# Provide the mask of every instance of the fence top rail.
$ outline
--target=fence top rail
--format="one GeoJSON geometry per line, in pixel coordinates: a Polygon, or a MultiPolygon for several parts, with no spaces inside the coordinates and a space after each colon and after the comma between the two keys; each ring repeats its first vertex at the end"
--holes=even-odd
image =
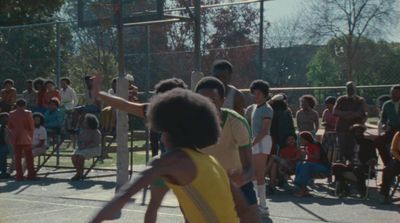
{"type": "MultiPolygon", "coordinates": [[[[273,92],[280,91],[288,91],[307,90],[339,90],[337,89],[343,90],[347,88],[344,86],[327,86],[325,87],[286,87],[270,88],[270,91],[275,91],[273,92]]],[[[394,86],[396,84],[390,84],[388,85],[363,85],[357,86],[357,89],[361,89],[378,88],[386,88],[394,86]]],[[[238,89],[242,92],[250,92],[250,89],[238,89]]]]}

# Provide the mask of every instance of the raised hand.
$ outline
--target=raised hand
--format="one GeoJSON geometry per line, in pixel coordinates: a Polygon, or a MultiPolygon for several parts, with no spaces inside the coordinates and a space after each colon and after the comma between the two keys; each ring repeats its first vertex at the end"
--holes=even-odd
{"type": "Polygon", "coordinates": [[[95,73],[92,77],[92,87],[91,92],[93,96],[98,96],[99,93],[101,89],[102,77],[100,73],[99,72],[95,73]]]}

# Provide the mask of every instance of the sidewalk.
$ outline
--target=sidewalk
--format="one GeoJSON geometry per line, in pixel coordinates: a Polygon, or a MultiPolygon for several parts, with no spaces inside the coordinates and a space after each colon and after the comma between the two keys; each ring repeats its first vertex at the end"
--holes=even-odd
{"type": "MultiPolygon", "coordinates": [[[[0,222],[24,222],[28,223],[55,222],[87,222],[95,212],[105,204],[114,194],[115,176],[89,178],[84,181],[70,182],[69,178],[74,174],[70,173],[60,173],[64,170],[59,170],[55,172],[51,169],[42,169],[41,173],[47,171],[60,174],[51,174],[37,181],[16,182],[12,180],[8,181],[0,181],[0,222]]],[[[399,222],[400,216],[400,208],[399,203],[387,206],[380,205],[376,189],[372,189],[370,198],[366,201],[353,198],[340,199],[329,196],[325,191],[325,187],[318,185],[317,190],[313,197],[301,198],[296,198],[286,191],[279,191],[268,199],[268,203],[272,218],[263,222],[379,222],[392,223],[399,222]]],[[[141,205],[143,192],[134,196],[131,202],[124,207],[122,217],[112,222],[142,222],[147,205],[141,205]]],[[[169,193],[163,203],[158,215],[158,222],[172,223],[184,222],[176,200],[173,194],[169,193]]],[[[90,173],[89,177],[111,174],[114,172],[95,171],[90,173]]],[[[146,198],[146,204],[149,198],[148,192],[146,198]]],[[[134,169],[144,168],[142,166],[134,169]]]]}

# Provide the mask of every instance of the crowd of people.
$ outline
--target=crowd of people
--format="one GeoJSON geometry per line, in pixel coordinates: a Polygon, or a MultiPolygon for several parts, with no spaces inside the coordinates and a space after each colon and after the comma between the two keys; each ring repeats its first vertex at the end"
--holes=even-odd
{"type": "Polygon", "coordinates": [[[63,78],[58,91],[53,81],[40,79],[27,82],[27,88],[17,101],[13,80],[5,80],[0,103],[0,125],[1,178],[10,178],[5,157],[13,149],[17,180],[23,180],[25,165],[28,171],[27,179],[37,179],[32,158],[45,152],[48,145],[47,135],[58,135],[65,131],[78,135],[78,145],[71,159],[76,171],[71,180],[82,180],[85,159],[100,155],[101,134],[98,117],[102,117],[102,123],[112,129],[116,109],[146,120],[152,132],[151,136],[154,156],[161,147],[161,153],[140,176],[120,189],[115,197],[94,217],[93,222],[98,222],[109,218],[119,211],[132,195],[150,184],[151,198],[145,216],[145,222],[156,222],[157,211],[165,194],[170,189],[175,193],[185,217],[190,222],[259,222],[261,217],[270,215],[265,196],[272,194],[294,176],[293,183],[298,189],[294,195],[300,197],[311,195],[308,186],[314,179],[325,178],[330,182],[334,179],[337,185],[337,196],[349,196],[351,184],[356,186],[360,198],[367,196],[367,179],[377,177],[378,152],[384,166],[380,192],[385,203],[391,203],[389,193],[395,177],[400,173],[400,84],[391,88],[391,97],[382,102],[379,133],[373,141],[366,137],[368,111],[365,99],[357,94],[357,85],[353,82],[346,83],[346,94],[339,97],[329,96],[324,101],[326,108],[322,113],[321,120],[316,109],[317,101],[313,95],[303,95],[299,100],[299,109],[293,118],[293,113],[287,102],[289,98],[283,93],[271,94],[269,83],[263,80],[254,80],[249,87],[254,102],[247,107],[243,93],[231,84],[233,65],[228,60],[218,60],[213,65],[212,74],[199,80],[192,93],[181,79],[173,78],[160,81],[155,87],[155,96],[147,103],[138,102],[137,89],[133,84],[133,78],[130,74],[125,80],[130,82],[128,101],[116,95],[117,79],[112,80],[112,88],[107,92],[101,91],[102,79],[100,75],[85,77],[86,89],[84,105],[78,107],[78,99],[69,79],[63,78]],[[324,130],[320,142],[317,136],[321,125],[324,130]],[[22,157],[26,160],[24,166],[21,162],[22,157]],[[212,191],[207,185],[213,185],[212,191]]]}

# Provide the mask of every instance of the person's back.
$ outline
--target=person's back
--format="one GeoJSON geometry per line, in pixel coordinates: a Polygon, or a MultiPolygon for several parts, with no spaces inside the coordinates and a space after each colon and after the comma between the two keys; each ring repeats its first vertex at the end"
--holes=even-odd
{"type": "Polygon", "coordinates": [[[101,138],[101,134],[99,130],[97,129],[81,129],[83,130],[79,133],[78,140],[78,150],[91,149],[95,149],[100,148],[101,138]]]}
{"type": "Polygon", "coordinates": [[[230,190],[229,180],[222,166],[211,156],[192,149],[181,149],[185,154],[189,156],[196,166],[196,177],[191,183],[182,186],[173,184],[167,181],[167,185],[173,190],[185,214],[186,219],[190,222],[206,223],[211,222],[239,222],[235,209],[233,199],[230,190]],[[210,187],[210,182],[213,186],[210,187]]]}
{"type": "Polygon", "coordinates": [[[18,109],[11,112],[10,113],[8,125],[11,132],[12,140],[11,139],[12,144],[25,145],[30,145],[32,141],[32,137],[34,129],[32,115],[30,111],[22,109],[18,109]]]}
{"type": "Polygon", "coordinates": [[[241,93],[237,88],[232,85],[228,84],[227,86],[226,84],[226,97],[223,106],[224,108],[235,109],[235,100],[236,94],[241,94],[241,93]]]}

